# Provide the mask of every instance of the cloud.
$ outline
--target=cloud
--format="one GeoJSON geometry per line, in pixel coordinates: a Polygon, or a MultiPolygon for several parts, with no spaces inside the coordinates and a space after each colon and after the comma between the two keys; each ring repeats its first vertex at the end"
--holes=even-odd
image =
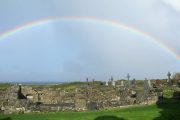
{"type": "MultiPolygon", "coordinates": [[[[5,40],[0,42],[0,52],[1,58],[0,67],[0,80],[27,80],[31,81],[54,80],[58,81],[73,80],[85,80],[87,77],[99,80],[107,80],[111,75],[116,79],[124,78],[128,72],[137,79],[152,78],[162,78],[166,77],[166,72],[169,71],[173,72],[180,71],[180,62],[169,55],[163,49],[146,38],[129,31],[101,23],[90,22],[66,21],[57,21],[51,24],[44,25],[23,31],[10,37],[5,40]]],[[[22,0],[13,4],[8,0],[4,1],[6,2],[0,2],[0,15],[1,13],[0,31],[4,31],[22,24],[37,20],[54,16],[60,17],[69,16],[79,17],[80,16],[98,18],[106,20],[113,20],[118,21],[123,24],[124,23],[150,35],[156,38],[161,42],[173,49],[180,55],[180,50],[179,46],[180,42],[180,20],[180,4],[179,0],[133,0],[122,1],[124,0],[98,0],[100,1],[94,0],[89,1],[79,0],[73,1],[69,0],[65,1],[60,0],[56,0],[45,2],[43,0],[26,2],[22,0]],[[41,3],[45,3],[42,6],[41,3]]]]}
{"type": "Polygon", "coordinates": [[[180,1],[178,0],[163,0],[164,2],[170,6],[175,10],[179,12],[180,12],[180,1]]]}

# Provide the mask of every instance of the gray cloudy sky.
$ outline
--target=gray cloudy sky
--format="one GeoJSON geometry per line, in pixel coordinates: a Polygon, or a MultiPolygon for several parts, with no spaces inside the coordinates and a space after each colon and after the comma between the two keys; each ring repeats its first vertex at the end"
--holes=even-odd
{"type": "MultiPolygon", "coordinates": [[[[120,28],[96,21],[90,22],[83,20],[78,21],[72,20],[55,21],[18,32],[5,38],[0,38],[0,54],[1,58],[0,67],[0,81],[64,81],[85,80],[87,76],[89,79],[108,80],[111,75],[116,79],[121,79],[125,78],[127,73],[131,74],[132,78],[140,79],[149,78],[165,78],[168,71],[171,71],[172,73],[180,71],[180,59],[174,57],[158,45],[153,43],[151,40],[139,34],[120,28]]],[[[0,0],[0,35],[5,32],[18,26],[51,17],[87,17],[106,20],[113,20],[130,26],[147,33],[151,36],[159,39],[159,41],[167,47],[173,50],[174,54],[180,56],[180,0],[95,0],[14,0],[0,0]]]]}

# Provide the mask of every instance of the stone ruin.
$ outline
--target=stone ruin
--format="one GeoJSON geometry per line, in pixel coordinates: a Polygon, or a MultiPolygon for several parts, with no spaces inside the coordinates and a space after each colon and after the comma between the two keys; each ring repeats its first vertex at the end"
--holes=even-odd
{"type": "Polygon", "coordinates": [[[119,81],[120,84],[118,86],[118,81],[114,86],[114,83],[110,85],[107,86],[107,84],[98,87],[96,86],[90,85],[86,85],[78,87],[74,90],[53,89],[51,88],[33,89],[33,88],[29,86],[17,85],[13,85],[5,91],[0,91],[1,97],[0,95],[1,111],[4,112],[5,114],[10,113],[38,112],[59,111],[78,111],[93,110],[106,109],[114,107],[118,107],[127,105],[142,104],[156,103],[158,96],[157,92],[153,91],[151,86],[148,80],[144,80],[144,90],[140,92],[137,92],[135,88],[136,88],[136,83],[135,79],[132,81],[119,81]]]}

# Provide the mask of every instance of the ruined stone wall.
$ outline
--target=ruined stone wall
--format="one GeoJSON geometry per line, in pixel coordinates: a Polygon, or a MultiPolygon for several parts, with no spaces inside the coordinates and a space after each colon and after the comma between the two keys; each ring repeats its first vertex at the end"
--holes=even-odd
{"type": "Polygon", "coordinates": [[[157,93],[153,92],[148,93],[145,97],[144,92],[138,94],[134,96],[132,95],[133,91],[124,86],[118,87],[100,86],[102,87],[87,86],[79,87],[74,90],[68,90],[70,91],[58,89],[45,88],[38,90],[34,89],[31,87],[27,86],[23,86],[21,87],[21,91],[24,96],[26,96],[26,99],[18,99],[17,95],[18,95],[17,91],[19,90],[19,86],[15,85],[14,85],[5,91],[6,94],[0,93],[4,95],[4,99],[8,100],[7,101],[6,108],[7,110],[14,109],[18,109],[22,108],[26,110],[37,111],[62,111],[73,110],[80,111],[90,109],[90,110],[108,108],[121,106],[137,104],[148,104],[155,103],[157,100],[157,93]]]}

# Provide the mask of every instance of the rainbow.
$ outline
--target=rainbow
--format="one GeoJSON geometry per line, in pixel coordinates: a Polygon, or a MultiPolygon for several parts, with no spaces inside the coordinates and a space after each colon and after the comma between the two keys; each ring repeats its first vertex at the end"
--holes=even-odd
{"type": "Polygon", "coordinates": [[[159,39],[154,37],[149,34],[134,27],[129,26],[123,23],[121,23],[117,21],[111,20],[107,20],[95,18],[89,17],[61,17],[63,18],[57,17],[52,17],[44,19],[43,19],[27,23],[20,26],[18,26],[5,32],[0,34],[0,41],[3,40],[4,40],[9,37],[20,32],[31,29],[36,27],[45,25],[49,23],[51,23],[57,21],[79,21],[79,22],[83,21],[92,23],[96,23],[108,25],[114,27],[115,27],[126,30],[129,32],[134,33],[143,37],[155,44],[157,45],[164,50],[169,54],[176,59],[180,60],[180,56],[171,48],[162,43],[159,39]]]}

